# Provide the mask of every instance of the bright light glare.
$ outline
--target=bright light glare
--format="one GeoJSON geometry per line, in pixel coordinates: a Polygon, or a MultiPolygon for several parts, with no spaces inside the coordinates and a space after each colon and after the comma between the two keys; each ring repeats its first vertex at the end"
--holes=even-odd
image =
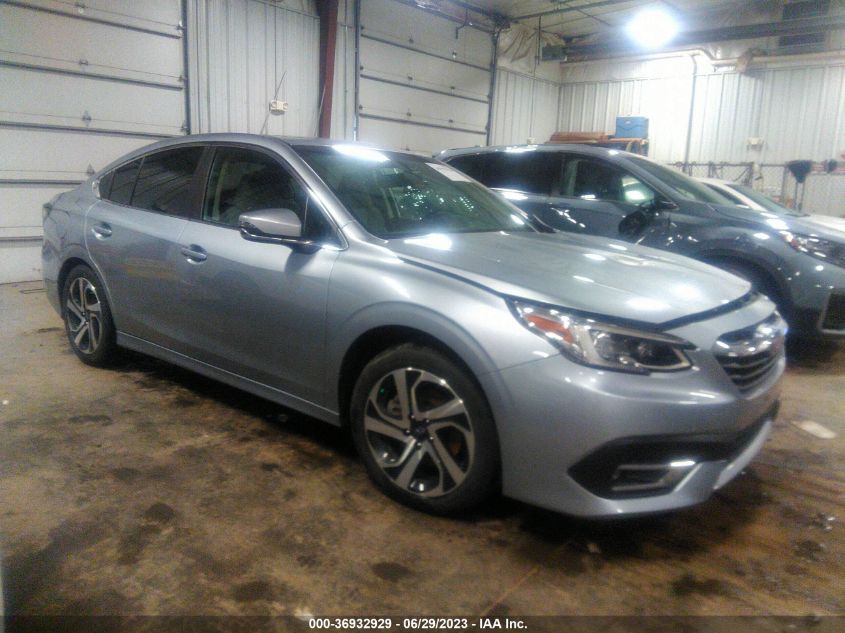
{"type": "Polygon", "coordinates": [[[519,201],[527,199],[526,195],[520,192],[506,189],[499,190],[499,192],[503,197],[509,200],[519,201]]]}
{"type": "Polygon", "coordinates": [[[673,16],[662,10],[655,8],[640,11],[629,23],[626,29],[629,36],[643,48],[658,48],[667,44],[675,37],[679,29],[678,23],[673,16]]]}
{"type": "Polygon", "coordinates": [[[433,249],[447,251],[452,249],[452,242],[450,238],[443,234],[434,233],[418,237],[406,239],[404,243],[417,245],[433,249]]]}
{"type": "Polygon", "coordinates": [[[341,144],[332,146],[334,150],[342,154],[367,161],[381,163],[389,160],[387,156],[380,152],[370,148],[355,145],[341,144]]]}

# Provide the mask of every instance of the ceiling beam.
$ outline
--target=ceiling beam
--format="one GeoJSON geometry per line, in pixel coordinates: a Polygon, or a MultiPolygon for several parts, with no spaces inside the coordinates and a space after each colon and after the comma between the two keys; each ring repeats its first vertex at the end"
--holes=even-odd
{"type": "MultiPolygon", "coordinates": [[[[675,49],[708,43],[779,36],[799,35],[836,30],[845,28],[845,15],[834,15],[775,22],[732,26],[684,32],[679,33],[669,45],[662,50],[675,49]]],[[[617,54],[639,54],[644,51],[632,43],[625,35],[616,31],[605,35],[611,35],[612,39],[602,43],[576,45],[560,47],[563,55],[569,58],[576,57],[598,57],[617,54]]]]}
{"type": "MultiPolygon", "coordinates": [[[[590,9],[619,4],[634,4],[637,0],[600,0],[595,2],[583,5],[574,6],[570,5],[562,5],[557,8],[539,12],[509,17],[513,21],[519,21],[525,19],[529,19],[570,12],[582,12],[590,9]]],[[[590,17],[596,18],[591,15],[590,17]]]]}

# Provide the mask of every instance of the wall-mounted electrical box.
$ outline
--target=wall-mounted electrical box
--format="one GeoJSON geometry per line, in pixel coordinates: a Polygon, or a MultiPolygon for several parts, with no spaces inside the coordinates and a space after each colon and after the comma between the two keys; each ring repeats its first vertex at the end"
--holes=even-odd
{"type": "Polygon", "coordinates": [[[288,102],[280,100],[272,100],[269,104],[269,112],[276,114],[280,114],[286,112],[288,108],[288,102]]]}

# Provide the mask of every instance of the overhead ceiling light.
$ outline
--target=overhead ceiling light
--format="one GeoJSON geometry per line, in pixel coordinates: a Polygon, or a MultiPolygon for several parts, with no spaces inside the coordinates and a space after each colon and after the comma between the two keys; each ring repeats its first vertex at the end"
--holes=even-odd
{"type": "Polygon", "coordinates": [[[649,8],[641,11],[628,23],[626,30],[629,36],[643,48],[658,48],[667,44],[677,35],[679,28],[677,20],[670,14],[658,8],[649,8]]]}

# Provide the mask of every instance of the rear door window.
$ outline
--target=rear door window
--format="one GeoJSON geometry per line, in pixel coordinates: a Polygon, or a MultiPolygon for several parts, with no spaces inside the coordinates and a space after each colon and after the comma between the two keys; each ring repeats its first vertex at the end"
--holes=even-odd
{"type": "Polygon", "coordinates": [[[468,155],[460,156],[444,161],[452,166],[468,175],[472,178],[480,182],[484,183],[484,171],[485,155],[474,154],[476,155],[468,155]]]}
{"type": "Polygon", "coordinates": [[[198,145],[157,152],[144,157],[132,196],[132,206],[143,209],[175,215],[190,215],[191,193],[193,178],[198,166],[204,149],[198,145]]]}
{"type": "Polygon", "coordinates": [[[118,168],[102,179],[107,183],[108,192],[101,188],[101,195],[107,199],[118,204],[129,205],[131,200],[132,195],[141,160],[137,159],[118,168]]]}
{"type": "Polygon", "coordinates": [[[541,152],[517,148],[511,151],[502,151],[457,157],[447,162],[490,188],[513,190],[536,195],[550,195],[559,176],[560,162],[560,154],[556,152],[541,152]]]}

